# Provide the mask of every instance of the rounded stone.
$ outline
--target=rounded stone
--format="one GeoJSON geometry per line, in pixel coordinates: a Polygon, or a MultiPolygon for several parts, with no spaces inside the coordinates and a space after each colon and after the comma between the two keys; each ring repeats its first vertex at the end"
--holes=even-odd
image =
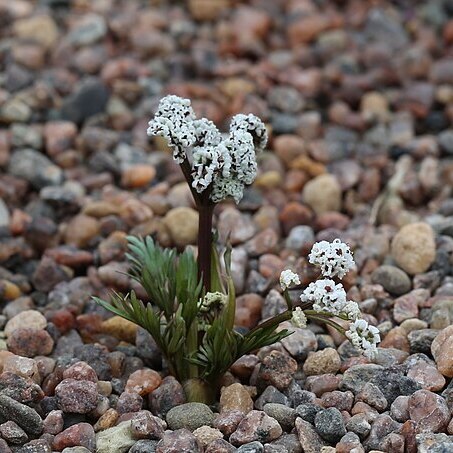
{"type": "Polygon", "coordinates": [[[81,214],[79,214],[71,220],[67,226],[65,233],[65,243],[71,245],[82,248],[88,245],[91,240],[96,236],[97,236],[100,230],[100,224],[98,220],[92,217],[81,214]]]}
{"type": "Polygon", "coordinates": [[[227,387],[224,387],[221,392],[220,403],[220,411],[225,412],[233,410],[238,410],[245,414],[249,413],[253,408],[253,401],[249,393],[241,383],[235,383],[227,387]]]}
{"type": "Polygon", "coordinates": [[[339,354],[335,349],[331,348],[327,348],[320,351],[314,352],[309,352],[308,356],[304,363],[303,368],[304,373],[308,376],[325,374],[329,373],[336,374],[340,368],[341,364],[341,360],[339,354]]]}
{"type": "Polygon", "coordinates": [[[162,380],[161,376],[156,371],[149,369],[140,369],[131,374],[126,384],[125,391],[138,393],[140,396],[144,396],[154,391],[161,384],[162,380]]]}
{"type": "Polygon", "coordinates": [[[443,375],[447,377],[453,377],[453,324],[440,331],[438,335],[434,339],[431,345],[431,350],[439,371],[443,375]]]}
{"type": "Polygon", "coordinates": [[[167,412],[166,419],[169,429],[174,430],[185,428],[192,431],[204,425],[212,426],[214,418],[214,414],[208,406],[202,403],[192,402],[173,407],[167,412]]]}
{"type": "Polygon", "coordinates": [[[408,408],[410,419],[416,422],[419,431],[441,432],[445,430],[451,417],[450,411],[444,398],[430,391],[422,389],[417,391],[410,396],[408,400],[408,408]]]}
{"type": "Polygon", "coordinates": [[[413,275],[427,271],[435,259],[436,253],[436,248],[434,232],[429,224],[422,222],[418,222],[403,226],[393,239],[391,246],[391,254],[397,265],[409,274],[413,275]]]}
{"type": "Polygon", "coordinates": [[[47,355],[52,352],[54,345],[54,341],[48,332],[44,330],[39,330],[31,328],[22,328],[24,327],[13,330],[7,341],[7,345],[10,352],[19,355],[32,358],[41,355],[47,355]]]}
{"type": "Polygon", "coordinates": [[[272,441],[281,436],[283,431],[277,420],[267,415],[265,412],[261,411],[253,410],[242,419],[234,433],[229,438],[230,443],[239,446],[251,442],[258,441],[263,443],[272,441]]]}
{"type": "Polygon", "coordinates": [[[371,276],[372,281],[373,283],[382,285],[383,288],[390,293],[397,296],[405,294],[410,291],[411,287],[411,281],[408,275],[402,270],[395,266],[389,265],[383,265],[375,269],[371,276]]]}
{"type": "Polygon", "coordinates": [[[341,209],[342,201],[342,193],[341,188],[335,176],[328,174],[323,174],[314,178],[305,184],[302,193],[302,200],[307,204],[318,214],[331,211],[338,211],[341,209]]]}
{"type": "Polygon", "coordinates": [[[65,379],[55,388],[55,395],[57,399],[58,408],[65,412],[83,414],[85,414],[95,409],[98,402],[98,396],[97,387],[94,382],[85,380],[65,379]]]}
{"type": "Polygon", "coordinates": [[[183,247],[189,244],[193,244],[196,242],[198,233],[198,212],[191,208],[187,207],[177,207],[168,212],[164,218],[164,222],[168,229],[175,245],[183,247]]]}
{"type": "Polygon", "coordinates": [[[317,431],[321,436],[324,439],[331,443],[335,443],[339,441],[346,433],[345,425],[341,413],[338,409],[334,408],[328,408],[317,413],[315,417],[315,426],[317,431]]]}
{"type": "Polygon", "coordinates": [[[45,329],[47,325],[47,321],[45,317],[39,312],[35,310],[26,310],[21,312],[8,321],[5,327],[4,331],[6,336],[9,337],[15,329],[26,327],[40,330],[45,329]]]}

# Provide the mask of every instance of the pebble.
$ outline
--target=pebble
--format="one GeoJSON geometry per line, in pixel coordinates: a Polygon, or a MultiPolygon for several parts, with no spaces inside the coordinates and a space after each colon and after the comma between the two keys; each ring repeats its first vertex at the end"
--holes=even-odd
{"type": "Polygon", "coordinates": [[[183,428],[193,431],[198,428],[205,425],[208,426],[212,426],[214,419],[214,415],[211,409],[205,404],[194,402],[179,405],[172,408],[166,413],[166,419],[169,429],[175,430],[179,430],[183,428]]]}
{"type": "Polygon", "coordinates": [[[315,238],[313,230],[310,226],[303,225],[293,227],[287,237],[285,241],[285,247],[293,251],[297,252],[304,251],[310,247],[315,241],[315,238]]]}
{"type": "Polygon", "coordinates": [[[40,330],[45,329],[47,325],[47,321],[45,317],[39,312],[34,310],[25,310],[15,316],[8,321],[4,328],[4,332],[7,337],[11,335],[15,330],[24,326],[35,329],[40,330]]]}
{"type": "Polygon", "coordinates": [[[407,375],[410,378],[419,383],[422,388],[435,392],[443,389],[446,383],[445,379],[436,367],[435,363],[426,356],[422,354],[416,355],[414,354],[405,361],[409,368],[407,375]]]}
{"type": "Polygon", "coordinates": [[[282,390],[288,387],[292,380],[294,375],[297,370],[297,362],[286,354],[278,351],[273,351],[263,359],[261,365],[259,372],[259,380],[264,383],[272,385],[278,389],[282,390]]]}
{"type": "Polygon", "coordinates": [[[65,243],[69,245],[74,245],[75,247],[82,248],[86,247],[95,236],[99,234],[100,228],[99,221],[92,217],[81,214],[71,219],[70,223],[67,225],[65,233],[65,243]]]}
{"type": "Polygon", "coordinates": [[[417,422],[417,428],[419,431],[440,432],[445,429],[451,417],[448,407],[444,399],[440,396],[434,393],[424,389],[417,391],[410,396],[408,400],[408,410],[410,419],[417,422]]]}
{"type": "MultiPolygon", "coordinates": [[[[128,413],[137,412],[141,410],[143,405],[143,399],[138,393],[132,392],[122,392],[119,397],[116,404],[116,409],[119,414],[124,414],[128,413]]],[[[123,387],[122,381],[117,382],[121,385],[121,390],[123,387]]]]}
{"type": "Polygon", "coordinates": [[[110,453],[115,450],[119,452],[126,452],[134,445],[136,441],[132,436],[131,425],[131,421],[130,420],[119,423],[115,426],[97,433],[96,436],[96,453],[110,453]]]}
{"type": "Polygon", "coordinates": [[[28,441],[28,437],[24,430],[18,425],[13,421],[8,421],[0,425],[0,434],[4,440],[12,444],[22,444],[28,441]]]}
{"type": "Polygon", "coordinates": [[[218,429],[207,426],[203,426],[197,429],[192,433],[202,446],[204,448],[216,441],[222,439],[223,441],[223,433],[218,429]]]}
{"type": "Polygon", "coordinates": [[[335,391],[323,393],[321,397],[321,402],[324,408],[335,407],[342,411],[350,411],[353,405],[354,400],[354,396],[351,391],[343,392],[337,390],[333,390],[335,391]]]}
{"type": "Polygon", "coordinates": [[[341,188],[335,176],[327,174],[323,175],[319,175],[305,184],[302,193],[302,200],[314,210],[316,214],[320,214],[331,211],[337,211],[341,210],[342,202],[342,195],[341,188]]]}
{"type": "Polygon", "coordinates": [[[335,349],[331,348],[327,348],[320,351],[314,352],[310,352],[307,357],[303,366],[304,373],[308,376],[314,375],[329,374],[327,373],[336,374],[339,370],[341,365],[341,361],[340,357],[338,353],[335,349]]]}
{"type": "Polygon", "coordinates": [[[65,412],[85,414],[95,409],[98,402],[98,396],[96,384],[94,382],[86,380],[77,380],[70,378],[59,383],[55,389],[55,395],[57,399],[58,408],[65,412]]]}
{"type": "Polygon", "coordinates": [[[437,366],[437,368],[443,376],[449,377],[453,377],[453,351],[452,353],[453,345],[453,326],[449,326],[439,332],[432,342],[431,347],[431,351],[437,366]]]}
{"type": "Polygon", "coordinates": [[[198,229],[198,212],[191,208],[187,207],[179,207],[171,210],[167,213],[163,220],[170,233],[174,244],[180,247],[195,243],[197,239],[198,229]]]}
{"type": "Polygon", "coordinates": [[[305,421],[300,418],[296,418],[295,425],[299,441],[302,447],[302,451],[305,453],[315,453],[320,452],[323,447],[327,446],[327,444],[320,436],[309,422],[305,421]]]}
{"type": "Polygon", "coordinates": [[[371,278],[373,283],[381,285],[388,292],[397,296],[405,294],[409,292],[411,288],[411,281],[408,275],[404,271],[400,269],[395,266],[387,265],[382,265],[373,271],[371,278]]]}
{"type": "Polygon", "coordinates": [[[103,112],[107,104],[110,95],[108,89],[104,83],[97,79],[88,79],[79,84],[70,96],[65,99],[61,106],[60,113],[63,120],[69,121],[78,124],[82,123],[89,118],[99,113],[103,112]]]}
{"type": "Polygon", "coordinates": [[[235,432],[231,434],[229,441],[234,445],[239,446],[251,442],[258,441],[263,443],[273,441],[282,435],[282,429],[277,420],[269,416],[264,412],[255,410],[251,410],[242,420],[239,424],[235,432]]]}
{"type": "Polygon", "coordinates": [[[33,328],[25,328],[21,327],[14,330],[9,336],[7,342],[8,350],[15,354],[27,357],[35,357],[41,355],[48,355],[52,352],[54,345],[54,341],[47,331],[33,328]]]}
{"type": "Polygon", "coordinates": [[[321,437],[330,443],[336,443],[346,434],[346,430],[341,412],[336,408],[331,407],[320,411],[316,414],[314,422],[316,430],[321,437]]]}
{"type": "Polygon", "coordinates": [[[132,373],[129,377],[126,384],[125,391],[138,393],[142,397],[147,395],[154,391],[161,384],[162,380],[161,376],[155,371],[150,369],[141,369],[132,373]]]}
{"type": "Polygon", "coordinates": [[[64,424],[64,420],[63,411],[59,410],[51,410],[43,421],[43,432],[51,434],[56,435],[63,431],[64,424]]]}
{"type": "Polygon", "coordinates": [[[58,27],[52,17],[48,15],[38,15],[40,16],[31,17],[18,20],[14,22],[14,32],[17,37],[21,39],[31,41],[39,44],[48,49],[52,48],[57,42],[59,35],[58,27]]]}
{"type": "Polygon", "coordinates": [[[294,423],[297,415],[295,409],[289,407],[283,404],[273,403],[268,403],[264,405],[263,410],[266,414],[275,419],[285,431],[290,431],[294,427],[294,423]]]}
{"type": "Polygon", "coordinates": [[[25,148],[27,149],[19,149],[13,152],[9,163],[8,172],[13,175],[24,179],[37,189],[40,189],[46,186],[53,185],[55,186],[61,184],[63,177],[63,173],[61,169],[55,165],[44,155],[33,149],[25,148]]]}
{"type": "Polygon", "coordinates": [[[285,349],[289,352],[291,356],[298,360],[302,360],[306,358],[311,351],[315,351],[317,348],[317,339],[314,333],[307,329],[303,329],[292,326],[290,323],[282,323],[279,328],[286,328],[291,331],[294,331],[291,335],[281,340],[281,342],[285,349]]]}
{"type": "Polygon", "coordinates": [[[131,426],[132,436],[136,439],[152,439],[157,440],[162,438],[164,431],[164,424],[162,420],[157,417],[153,416],[149,411],[141,411],[133,415],[131,422],[131,426]]]}
{"type": "Polygon", "coordinates": [[[0,413],[3,419],[12,420],[29,435],[34,436],[39,436],[43,430],[43,421],[37,412],[32,408],[18,402],[4,394],[0,394],[0,413]]]}
{"type": "Polygon", "coordinates": [[[223,410],[219,415],[217,415],[213,422],[213,426],[221,431],[224,435],[228,436],[232,434],[236,429],[242,419],[244,418],[245,414],[241,411],[237,410],[233,410],[227,411],[223,410]]]}
{"type": "Polygon", "coordinates": [[[239,411],[245,414],[249,413],[253,408],[253,401],[249,393],[244,386],[239,383],[235,383],[225,387],[221,390],[220,401],[220,413],[231,411],[239,411]]]}
{"type": "Polygon", "coordinates": [[[388,407],[388,403],[384,395],[378,386],[368,381],[361,390],[356,396],[356,401],[360,401],[364,402],[377,410],[377,411],[382,412],[388,407]]]}
{"type": "Polygon", "coordinates": [[[170,432],[166,432],[161,440],[158,444],[156,449],[156,453],[200,453],[203,451],[200,443],[198,440],[188,429],[183,428],[170,432]]]}
{"type": "Polygon", "coordinates": [[[434,261],[436,252],[435,239],[433,229],[426,223],[420,222],[404,226],[395,236],[392,241],[391,248],[391,254],[397,265],[410,275],[426,272],[434,261]]]}
{"type": "Polygon", "coordinates": [[[62,432],[56,435],[53,441],[52,447],[56,450],[60,451],[68,447],[82,446],[91,452],[96,451],[96,442],[94,428],[88,423],[78,423],[69,427],[62,432]]]}
{"type": "Polygon", "coordinates": [[[434,329],[421,329],[410,332],[407,337],[410,345],[410,351],[413,353],[430,353],[433,340],[438,335],[439,331],[434,329]]]}
{"type": "Polygon", "coordinates": [[[149,394],[148,397],[149,404],[152,412],[162,418],[165,418],[166,415],[171,408],[186,402],[186,398],[181,384],[172,376],[167,376],[162,381],[159,387],[149,394]]]}

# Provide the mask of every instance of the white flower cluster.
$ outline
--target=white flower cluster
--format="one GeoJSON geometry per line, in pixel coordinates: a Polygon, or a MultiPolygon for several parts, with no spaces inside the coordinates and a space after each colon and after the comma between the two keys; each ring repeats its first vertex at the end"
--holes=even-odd
{"type": "Polygon", "coordinates": [[[326,279],[321,279],[309,284],[309,285],[304,291],[300,298],[302,302],[308,302],[313,303],[313,309],[317,311],[327,311],[338,315],[346,304],[346,292],[341,284],[335,284],[334,280],[326,279]]]}
{"type": "Polygon", "coordinates": [[[196,133],[194,124],[195,114],[191,106],[190,100],[181,98],[172,94],[163,98],[160,102],[156,113],[154,119],[149,122],[149,126],[147,130],[147,135],[160,135],[167,139],[169,146],[173,148],[173,156],[176,162],[181,163],[185,160],[185,150],[193,145],[196,139],[196,133]]]}
{"type": "Polygon", "coordinates": [[[264,149],[267,142],[267,134],[265,126],[259,118],[252,114],[246,115],[241,114],[234,116],[231,122],[229,136],[223,140],[221,134],[214,123],[204,118],[197,120],[189,101],[170,94],[161,100],[154,119],[149,122],[148,135],[161,135],[167,139],[169,146],[173,148],[173,157],[178,164],[191,159],[193,187],[199,194],[211,186],[210,196],[213,202],[218,202],[229,196],[233,197],[236,202],[240,201],[243,195],[244,186],[253,183],[257,173],[256,152],[264,149]]]}
{"type": "Polygon", "coordinates": [[[346,335],[354,346],[362,350],[363,350],[365,356],[370,358],[374,357],[377,352],[377,345],[380,341],[380,335],[379,330],[375,327],[368,324],[368,322],[363,319],[358,319],[350,325],[349,329],[346,333],[346,335]]]}
{"type": "Polygon", "coordinates": [[[209,312],[212,308],[216,307],[216,306],[220,308],[227,303],[227,296],[220,292],[207,292],[203,299],[200,302],[199,308],[201,312],[209,312]]]}
{"type": "Polygon", "coordinates": [[[333,280],[327,279],[321,279],[309,284],[300,297],[302,302],[308,302],[313,304],[313,310],[320,312],[328,312],[334,315],[346,315],[351,320],[357,319],[360,315],[360,310],[357,303],[352,301],[347,301],[346,293],[341,283],[336,284],[333,280]]]}
{"type": "Polygon", "coordinates": [[[320,266],[323,275],[327,277],[336,277],[343,278],[345,274],[355,267],[355,264],[350,249],[347,244],[341,242],[340,239],[336,239],[332,242],[324,241],[318,242],[314,244],[308,258],[310,263],[316,265],[320,266]]]}
{"type": "MultiPolygon", "coordinates": [[[[346,293],[341,283],[336,284],[334,280],[327,278],[323,278],[311,283],[304,291],[301,297],[302,302],[308,302],[313,304],[313,310],[320,312],[326,312],[336,316],[345,316],[352,322],[346,335],[353,345],[362,350],[367,357],[373,357],[377,350],[377,345],[380,341],[379,329],[368,324],[364,319],[360,319],[361,312],[357,303],[347,300],[346,293]]],[[[310,263],[320,266],[323,277],[332,277],[337,276],[341,278],[350,270],[356,266],[349,247],[336,238],[332,243],[325,241],[315,243],[309,256],[310,263]]]]}
{"type": "Polygon", "coordinates": [[[300,280],[298,275],[291,271],[291,270],[287,269],[287,270],[282,271],[280,277],[280,285],[283,291],[295,285],[300,285],[300,280]]]}
{"type": "Polygon", "coordinates": [[[292,317],[291,321],[294,326],[297,327],[302,328],[306,328],[307,324],[307,319],[305,314],[301,308],[300,307],[296,307],[293,311],[292,313],[292,317]]]}

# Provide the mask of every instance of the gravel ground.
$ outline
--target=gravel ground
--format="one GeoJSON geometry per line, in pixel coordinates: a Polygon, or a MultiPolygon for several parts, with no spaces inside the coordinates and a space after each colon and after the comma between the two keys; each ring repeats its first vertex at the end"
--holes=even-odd
{"type": "Polygon", "coordinates": [[[76,0],[0,1],[0,453],[28,453],[263,452],[270,453],[453,452],[453,258],[453,3],[449,0],[414,1],[328,0],[200,0],[176,1],[76,0]],[[367,321],[379,327],[383,340],[373,362],[360,356],[338,333],[313,324],[277,344],[240,359],[225,376],[222,394],[215,407],[185,402],[181,384],[167,374],[160,355],[146,332],[96,306],[89,296],[108,297],[108,289],[142,291],[125,275],[126,234],[153,235],[160,244],[182,248],[196,241],[198,216],[179,168],[173,163],[163,141],[146,137],[146,126],[160,98],[169,92],[191,98],[196,112],[225,127],[233,114],[252,111],[270,126],[269,150],[260,156],[260,175],[238,206],[227,202],[217,207],[215,222],[223,238],[231,231],[234,279],[239,294],[236,324],[248,329],[285,307],[277,282],[281,269],[292,266],[305,285],[317,277],[305,258],[315,240],[340,238],[352,246],[359,270],[345,279],[349,298],[358,301],[367,321]]]}

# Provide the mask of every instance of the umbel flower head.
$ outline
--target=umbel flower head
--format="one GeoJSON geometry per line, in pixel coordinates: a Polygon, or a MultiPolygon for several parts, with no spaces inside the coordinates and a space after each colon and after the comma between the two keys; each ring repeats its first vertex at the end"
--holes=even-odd
{"type": "MultiPolygon", "coordinates": [[[[347,300],[346,292],[342,284],[335,281],[331,277],[342,278],[347,272],[356,267],[349,247],[336,238],[332,243],[325,241],[315,243],[309,256],[310,263],[317,265],[321,268],[322,278],[310,283],[300,297],[306,312],[300,306],[292,310],[292,323],[298,327],[306,327],[308,317],[317,320],[329,320],[329,324],[346,335],[353,345],[362,350],[367,357],[373,357],[377,351],[377,345],[380,341],[379,329],[368,324],[365,320],[360,318],[361,314],[359,306],[356,302],[347,300]],[[346,332],[342,326],[330,319],[336,317],[352,322],[346,332]]],[[[300,285],[299,276],[288,269],[282,272],[280,276],[280,284],[290,310],[291,306],[287,289],[294,285],[300,285]]]]}
{"type": "Polygon", "coordinates": [[[379,330],[375,327],[368,324],[368,322],[363,319],[358,319],[350,325],[349,330],[345,333],[355,347],[364,351],[364,355],[371,358],[376,354],[377,350],[377,345],[380,341],[380,335],[379,330]]]}
{"type": "Polygon", "coordinates": [[[186,161],[190,164],[192,181],[192,186],[199,194],[210,188],[210,199],[214,202],[218,202],[227,197],[233,197],[237,203],[242,199],[244,187],[253,183],[257,173],[256,152],[262,151],[265,147],[267,142],[267,132],[264,124],[259,118],[252,114],[240,114],[233,117],[231,122],[228,136],[224,138],[213,122],[205,118],[197,119],[191,105],[190,100],[173,95],[168,95],[161,100],[154,118],[149,122],[148,135],[159,135],[167,139],[169,145],[173,150],[173,158],[179,165],[186,161]]]}
{"type": "Polygon", "coordinates": [[[333,242],[321,241],[314,244],[308,258],[311,264],[317,265],[321,268],[322,274],[326,277],[333,277],[337,276],[341,279],[352,269],[356,266],[355,265],[349,246],[341,241],[337,238],[333,242]]]}
{"type": "Polygon", "coordinates": [[[282,271],[280,277],[280,285],[283,291],[284,291],[289,288],[296,285],[300,285],[300,280],[298,275],[291,271],[291,270],[287,269],[287,270],[282,271]]]}

